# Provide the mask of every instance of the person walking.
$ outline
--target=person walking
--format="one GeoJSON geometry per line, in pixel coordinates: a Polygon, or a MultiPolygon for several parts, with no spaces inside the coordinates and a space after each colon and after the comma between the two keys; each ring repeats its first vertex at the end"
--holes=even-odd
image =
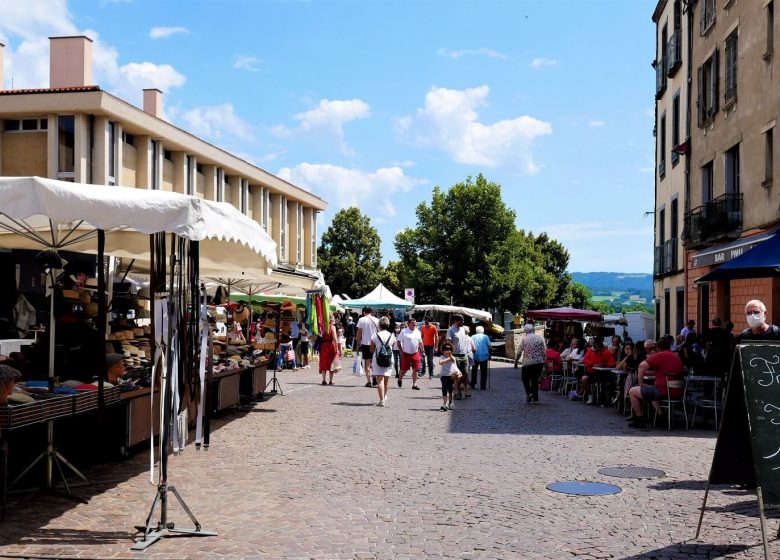
{"type": "Polygon", "coordinates": [[[388,317],[381,317],[378,322],[378,330],[373,336],[370,344],[372,353],[373,369],[373,373],[377,383],[377,388],[379,399],[377,406],[382,407],[386,406],[389,386],[389,380],[394,367],[394,353],[392,349],[395,345],[396,341],[394,334],[390,330],[390,322],[388,317]]]}
{"type": "Polygon", "coordinates": [[[457,366],[452,353],[453,347],[450,342],[445,342],[442,346],[442,356],[439,361],[442,398],[442,404],[440,408],[441,411],[453,410],[453,373],[457,371],[457,366]]]}
{"type": "Polygon", "coordinates": [[[319,358],[319,372],[322,376],[322,385],[334,385],[333,378],[336,369],[337,357],[340,357],[335,324],[331,323],[327,333],[323,333],[320,343],[319,358]],[[329,381],[326,383],[326,377],[329,373],[329,381]]]}
{"type": "Polygon", "coordinates": [[[356,340],[360,345],[361,358],[363,361],[364,371],[367,381],[364,387],[369,387],[376,386],[376,380],[372,378],[372,354],[370,346],[372,337],[376,333],[378,326],[378,320],[372,316],[372,308],[367,306],[362,309],[363,315],[358,321],[357,326],[356,340]]]}
{"type": "Polygon", "coordinates": [[[298,348],[301,359],[300,361],[301,369],[310,369],[309,360],[309,332],[305,324],[306,323],[301,323],[299,334],[299,344],[298,348]]]}
{"type": "MultiPolygon", "coordinates": [[[[451,319],[452,323],[447,332],[447,340],[450,341],[453,347],[453,356],[455,359],[458,370],[462,373],[464,378],[467,376],[468,368],[468,360],[467,355],[470,350],[471,340],[463,326],[464,319],[462,315],[458,314],[453,314],[451,319]]],[[[470,385],[467,381],[465,384],[465,398],[471,398],[470,385]]],[[[459,400],[464,397],[461,392],[457,391],[454,397],[459,400]]]]}
{"type": "Polygon", "coordinates": [[[424,349],[425,359],[422,372],[424,376],[426,363],[427,363],[429,379],[433,378],[434,355],[436,346],[438,345],[438,330],[435,325],[431,324],[429,316],[425,316],[423,320],[423,324],[420,330],[422,335],[424,349]]]}
{"type": "Polygon", "coordinates": [[[529,323],[524,326],[525,336],[522,343],[522,379],[529,404],[539,404],[538,386],[540,377],[546,363],[546,345],[542,337],[535,334],[533,324],[529,323]]]}
{"type": "Polygon", "coordinates": [[[484,334],[484,327],[477,326],[475,335],[471,337],[474,348],[473,358],[474,362],[471,372],[471,389],[475,388],[477,383],[477,371],[480,370],[480,390],[485,390],[487,386],[487,379],[488,363],[490,359],[491,349],[489,337],[484,334]]]}
{"type": "Polygon", "coordinates": [[[400,375],[397,382],[399,387],[402,387],[404,377],[409,368],[412,368],[413,385],[412,389],[417,390],[421,389],[417,384],[421,361],[421,356],[424,350],[421,333],[416,327],[416,320],[411,316],[407,321],[407,327],[402,330],[399,336],[399,344],[401,348],[401,362],[400,375]]]}

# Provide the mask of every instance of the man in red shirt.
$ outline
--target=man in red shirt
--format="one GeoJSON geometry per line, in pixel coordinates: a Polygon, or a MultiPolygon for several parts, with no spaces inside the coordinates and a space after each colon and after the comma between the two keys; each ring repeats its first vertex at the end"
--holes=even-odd
{"type": "Polygon", "coordinates": [[[425,355],[421,370],[422,376],[424,376],[426,363],[427,363],[429,378],[433,378],[434,353],[438,340],[438,328],[430,322],[430,318],[426,316],[423,320],[423,325],[420,329],[422,337],[425,355]]]}
{"type": "MultiPolygon", "coordinates": [[[[643,415],[643,401],[646,400],[655,403],[669,394],[667,386],[667,377],[680,378],[685,374],[683,364],[677,353],[671,351],[669,341],[663,338],[657,342],[658,352],[649,356],[638,365],[638,377],[639,385],[631,388],[629,392],[634,419],[628,426],[642,429],[647,427],[643,415]],[[643,378],[650,370],[655,374],[655,385],[646,385],[643,378]]],[[[679,397],[682,393],[682,389],[672,389],[671,397],[679,397]]]]}
{"type": "Polygon", "coordinates": [[[583,394],[583,398],[587,404],[594,404],[594,397],[590,392],[591,378],[594,378],[597,373],[593,366],[615,368],[616,362],[614,355],[605,347],[601,338],[597,337],[593,339],[593,347],[587,351],[581,363],[585,366],[585,375],[581,378],[581,383],[583,394]]]}

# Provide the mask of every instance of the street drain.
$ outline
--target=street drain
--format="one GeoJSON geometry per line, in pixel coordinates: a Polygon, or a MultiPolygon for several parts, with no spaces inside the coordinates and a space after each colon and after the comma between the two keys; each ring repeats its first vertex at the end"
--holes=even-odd
{"type": "Polygon", "coordinates": [[[619,493],[623,490],[618,486],[599,482],[577,481],[567,481],[548,484],[546,488],[554,492],[563,493],[571,495],[588,496],[606,495],[619,493]]]}
{"type": "Polygon", "coordinates": [[[597,473],[607,476],[626,478],[660,478],[667,475],[664,471],[657,469],[633,466],[626,466],[624,467],[606,467],[598,469],[597,473]]]}

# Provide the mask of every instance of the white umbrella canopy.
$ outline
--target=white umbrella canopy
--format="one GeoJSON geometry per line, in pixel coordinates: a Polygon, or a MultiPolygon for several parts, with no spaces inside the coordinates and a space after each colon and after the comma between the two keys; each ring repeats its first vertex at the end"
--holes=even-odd
{"type": "Polygon", "coordinates": [[[264,276],[276,263],[276,244],[259,225],[227,203],[218,203],[176,193],[112,186],[79,184],[36,177],[0,177],[0,247],[18,249],[58,249],[88,253],[96,253],[95,239],[98,228],[106,232],[106,255],[149,261],[149,234],[162,232],[171,233],[190,240],[200,242],[200,268],[202,274],[215,275],[243,272],[251,276],[264,276]]]}

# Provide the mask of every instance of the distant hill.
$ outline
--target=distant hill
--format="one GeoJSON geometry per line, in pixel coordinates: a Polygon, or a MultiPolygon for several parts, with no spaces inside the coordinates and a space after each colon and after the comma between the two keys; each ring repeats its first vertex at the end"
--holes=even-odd
{"type": "Polygon", "coordinates": [[[652,274],[632,273],[602,272],[571,272],[573,280],[586,286],[592,290],[602,290],[611,289],[614,291],[625,291],[629,290],[648,291],[652,294],[653,284],[652,274]]]}
{"type": "Polygon", "coordinates": [[[639,303],[647,305],[651,305],[653,298],[653,285],[652,274],[632,273],[594,272],[584,273],[572,272],[572,280],[582,284],[592,291],[594,301],[605,301],[618,308],[628,303],[639,303]]]}

